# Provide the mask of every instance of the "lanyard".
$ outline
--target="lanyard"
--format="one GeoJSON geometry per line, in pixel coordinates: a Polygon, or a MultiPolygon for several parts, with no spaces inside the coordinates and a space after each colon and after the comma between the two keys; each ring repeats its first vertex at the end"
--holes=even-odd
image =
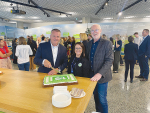
{"type": "Polygon", "coordinates": [[[2,48],[0,48],[0,49],[4,51],[6,55],[6,51],[4,47],[2,48]]]}
{"type": "MultiPolygon", "coordinates": [[[[71,73],[73,73],[73,68],[75,67],[76,63],[77,62],[74,62],[76,58],[77,57],[75,57],[71,65],[71,73]]],[[[79,61],[79,59],[76,60],[79,61]]]]}

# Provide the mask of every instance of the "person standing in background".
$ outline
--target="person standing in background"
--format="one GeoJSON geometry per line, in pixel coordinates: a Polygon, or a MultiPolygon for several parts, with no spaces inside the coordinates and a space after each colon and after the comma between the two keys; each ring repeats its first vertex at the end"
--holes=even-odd
{"type": "Polygon", "coordinates": [[[71,56],[73,53],[75,43],[75,39],[76,38],[72,37],[71,48],[71,56]]]}
{"type": "Polygon", "coordinates": [[[114,50],[114,57],[113,70],[114,73],[118,73],[119,63],[120,59],[120,55],[122,44],[121,38],[119,34],[117,34],[115,38],[116,38],[114,50]]]}
{"type": "Polygon", "coordinates": [[[93,40],[88,42],[87,48],[86,52],[87,52],[86,56],[88,60],[89,60],[91,65],[90,74],[91,81],[96,81],[97,83],[96,87],[95,88],[93,93],[94,95],[95,104],[96,108],[96,112],[104,113],[108,113],[108,109],[107,94],[108,83],[112,78],[111,68],[113,60],[113,58],[112,43],[108,40],[104,39],[100,37],[102,30],[100,26],[101,25],[96,24],[91,27],[91,34],[93,38],[93,40]]]}
{"type": "Polygon", "coordinates": [[[5,44],[3,38],[0,37],[0,68],[3,68],[12,69],[12,65],[9,57],[12,53],[11,49],[10,51],[9,49],[5,44]]]}
{"type": "Polygon", "coordinates": [[[134,70],[134,65],[137,59],[138,55],[138,45],[134,43],[133,42],[134,38],[131,36],[129,36],[128,39],[129,43],[125,45],[124,52],[125,66],[125,78],[124,82],[128,81],[127,80],[129,67],[130,67],[130,82],[132,83],[133,82],[134,70]]]}
{"type": "MultiPolygon", "coordinates": [[[[134,39],[134,43],[138,45],[139,46],[142,41],[142,39],[138,34],[138,32],[135,32],[134,34],[135,38],[134,39]]],[[[136,64],[137,66],[139,62],[137,58],[137,60],[136,64]]]]}
{"type": "Polygon", "coordinates": [[[16,64],[17,64],[17,58],[15,54],[16,52],[16,48],[18,44],[17,45],[18,40],[19,39],[15,38],[12,43],[12,47],[13,57],[13,63],[16,64]]]}
{"type": "Polygon", "coordinates": [[[86,33],[80,33],[80,40],[83,44],[86,52],[86,48],[88,43],[88,38],[86,33]]]}
{"type": "Polygon", "coordinates": [[[142,33],[143,39],[142,41],[139,45],[138,53],[138,57],[140,69],[140,75],[138,76],[134,76],[137,78],[143,78],[139,81],[148,81],[149,71],[148,59],[150,58],[150,41],[149,30],[148,29],[144,29],[142,33]]]}
{"type": "Polygon", "coordinates": [[[41,37],[41,42],[39,43],[45,43],[46,41],[46,37],[44,36],[41,37]]]}
{"type": "Polygon", "coordinates": [[[29,45],[27,45],[27,43],[24,37],[19,37],[19,45],[17,45],[16,49],[16,53],[15,54],[18,58],[18,64],[19,70],[22,70],[29,71],[29,65],[30,67],[29,59],[29,55],[33,55],[33,53],[29,45]]]}
{"type": "Polygon", "coordinates": [[[36,66],[33,61],[34,60],[37,49],[37,47],[35,43],[32,43],[34,42],[30,39],[32,38],[28,38],[27,44],[31,46],[30,47],[33,53],[34,54],[29,56],[30,60],[30,65],[29,69],[32,70],[36,70],[36,66]]]}
{"type": "Polygon", "coordinates": [[[31,39],[34,44],[35,46],[36,44],[36,51],[37,49],[37,45],[36,41],[33,40],[33,36],[31,36],[31,39]]]}
{"type": "Polygon", "coordinates": [[[93,39],[91,35],[92,34],[88,34],[88,41],[91,41],[93,39]]]}
{"type": "Polygon", "coordinates": [[[139,46],[142,41],[142,39],[138,34],[138,32],[135,32],[134,34],[135,38],[134,39],[134,43],[138,45],[139,46]]]}

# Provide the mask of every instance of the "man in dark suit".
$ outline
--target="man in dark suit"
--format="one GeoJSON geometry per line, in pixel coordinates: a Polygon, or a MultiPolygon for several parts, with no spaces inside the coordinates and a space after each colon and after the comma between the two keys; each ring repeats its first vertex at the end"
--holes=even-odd
{"type": "Polygon", "coordinates": [[[125,63],[125,80],[124,80],[126,83],[128,75],[129,66],[130,64],[130,80],[131,84],[133,81],[134,69],[134,65],[137,59],[138,55],[138,45],[134,43],[133,42],[134,38],[131,36],[129,36],[128,39],[129,43],[125,45],[124,52],[125,57],[124,55],[125,63]]]}
{"type": "Polygon", "coordinates": [[[140,68],[140,75],[138,76],[134,76],[137,78],[143,78],[139,81],[147,81],[148,80],[149,70],[148,60],[150,57],[150,41],[149,30],[148,29],[144,29],[142,33],[143,39],[139,46],[138,55],[139,64],[140,68]]]}
{"type": "Polygon", "coordinates": [[[108,83],[112,78],[111,68],[113,60],[113,54],[112,47],[112,43],[109,41],[100,37],[101,31],[102,31],[100,25],[96,25],[98,24],[91,26],[91,34],[93,38],[93,40],[89,41],[88,44],[86,52],[87,52],[87,57],[91,63],[91,67],[90,72],[91,81],[96,81],[97,83],[97,84],[93,93],[94,95],[96,110],[98,112],[104,113],[108,113],[108,109],[107,98],[107,91],[108,83]]]}
{"type": "Polygon", "coordinates": [[[67,51],[66,47],[65,47],[60,44],[59,45],[61,33],[60,30],[56,29],[53,29],[51,32],[51,33],[50,37],[51,41],[43,43],[40,44],[38,48],[34,59],[34,63],[40,66],[38,70],[38,72],[48,73],[49,75],[53,75],[57,74],[58,71],[62,71],[66,68],[67,64],[67,51]],[[51,67],[55,68],[56,69],[51,69],[51,67]]]}

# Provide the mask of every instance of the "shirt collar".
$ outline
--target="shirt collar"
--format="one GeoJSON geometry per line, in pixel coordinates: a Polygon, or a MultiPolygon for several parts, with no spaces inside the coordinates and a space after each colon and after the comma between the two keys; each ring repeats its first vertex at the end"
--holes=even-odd
{"type": "Polygon", "coordinates": [[[53,46],[51,42],[50,43],[52,48],[58,47],[57,48],[59,47],[59,43],[57,46],[53,46]]]}
{"type": "Polygon", "coordinates": [[[142,38],[145,39],[148,35],[144,37],[142,38]]]}
{"type": "MultiPolygon", "coordinates": [[[[95,42],[96,43],[98,43],[100,41],[101,37],[100,37],[98,41],[95,42]]],[[[94,40],[95,39],[92,39],[92,43],[94,43],[94,40]]]]}

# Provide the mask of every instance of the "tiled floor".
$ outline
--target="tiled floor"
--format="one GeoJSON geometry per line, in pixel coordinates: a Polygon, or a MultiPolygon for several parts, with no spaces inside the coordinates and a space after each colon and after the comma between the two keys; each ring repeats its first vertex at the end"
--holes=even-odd
{"type": "MultiPolygon", "coordinates": [[[[124,75],[125,67],[123,66],[121,66],[119,70],[119,73],[115,74],[113,74],[113,79],[109,82],[108,91],[108,97],[107,95],[109,109],[109,113],[150,113],[150,80],[146,82],[140,82],[139,79],[135,78],[133,79],[133,83],[130,83],[130,80],[128,75],[128,80],[125,84],[124,79],[124,75]]],[[[93,95],[89,103],[85,112],[86,113],[90,113],[93,111],[95,111],[95,105],[93,97],[93,95]]],[[[134,72],[134,76],[139,75],[140,71],[140,69],[138,65],[136,65],[135,68],[134,72]]],[[[14,70],[15,69],[18,69],[17,65],[13,65],[14,70]]]]}

